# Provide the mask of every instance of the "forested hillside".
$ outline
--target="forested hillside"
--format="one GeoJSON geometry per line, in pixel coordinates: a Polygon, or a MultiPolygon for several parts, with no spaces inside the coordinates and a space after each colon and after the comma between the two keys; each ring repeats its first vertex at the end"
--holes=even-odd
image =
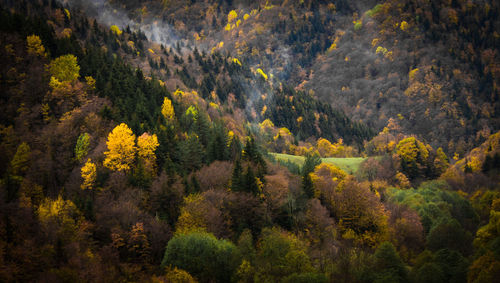
{"type": "Polygon", "coordinates": [[[499,53],[499,5],[494,1],[354,1],[138,0],[1,0],[0,5],[0,276],[1,282],[494,282],[500,278],[500,202],[499,53]],[[357,161],[347,172],[335,165],[357,161]]]}
{"type": "Polygon", "coordinates": [[[109,22],[123,14],[150,30],[159,20],[176,31],[181,43],[190,46],[194,42],[209,49],[226,50],[255,69],[261,68],[265,73],[308,93],[349,114],[349,118],[366,123],[376,131],[381,131],[390,118],[398,119],[404,133],[418,135],[437,147],[441,147],[449,154],[457,153],[461,155],[481,143],[491,134],[499,130],[498,108],[499,84],[498,66],[500,41],[498,31],[500,23],[499,4],[494,1],[347,1],[196,1],[188,5],[183,1],[137,1],[115,0],[108,3],[112,17],[105,17],[109,22]]]}

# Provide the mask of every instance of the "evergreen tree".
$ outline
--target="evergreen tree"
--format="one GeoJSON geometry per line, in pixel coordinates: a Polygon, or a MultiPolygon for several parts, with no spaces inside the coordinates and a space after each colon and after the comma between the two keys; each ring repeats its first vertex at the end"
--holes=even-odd
{"type": "Polygon", "coordinates": [[[321,158],[316,154],[310,154],[306,156],[306,158],[304,164],[302,168],[302,188],[305,194],[308,198],[313,198],[314,196],[314,186],[311,178],[310,173],[312,173],[317,165],[321,164],[321,158]]]}
{"type": "Polygon", "coordinates": [[[234,135],[230,139],[228,148],[229,154],[229,158],[232,160],[236,160],[241,158],[242,150],[242,146],[238,136],[234,135]]]}
{"type": "Polygon", "coordinates": [[[242,190],[242,168],[240,159],[237,159],[234,164],[234,166],[231,179],[231,190],[234,191],[238,191],[242,190]]]}
{"type": "Polygon", "coordinates": [[[243,178],[243,190],[247,192],[249,192],[255,195],[257,195],[259,191],[255,175],[252,168],[249,165],[243,178]]]}
{"type": "Polygon", "coordinates": [[[226,145],[227,136],[224,128],[220,125],[216,125],[212,130],[212,132],[210,136],[210,140],[208,146],[208,162],[210,163],[216,160],[228,160],[228,149],[226,145]]]}
{"type": "Polygon", "coordinates": [[[192,133],[187,139],[179,144],[179,149],[176,154],[182,165],[184,170],[188,171],[192,171],[198,169],[202,166],[204,159],[204,151],[203,147],[199,141],[198,136],[192,133]]]}
{"type": "Polygon", "coordinates": [[[255,143],[255,140],[253,136],[250,136],[246,141],[245,146],[243,150],[243,156],[244,160],[251,161],[249,162],[255,163],[258,158],[259,153],[258,152],[257,147],[255,143]]]}
{"type": "Polygon", "coordinates": [[[200,186],[198,181],[195,175],[196,174],[192,174],[191,179],[191,187],[192,193],[196,193],[200,192],[200,186]]]}
{"type": "Polygon", "coordinates": [[[257,166],[257,177],[262,178],[267,171],[267,166],[262,154],[261,154],[253,136],[250,136],[247,140],[245,146],[243,150],[243,159],[252,163],[252,164],[257,166]]]}

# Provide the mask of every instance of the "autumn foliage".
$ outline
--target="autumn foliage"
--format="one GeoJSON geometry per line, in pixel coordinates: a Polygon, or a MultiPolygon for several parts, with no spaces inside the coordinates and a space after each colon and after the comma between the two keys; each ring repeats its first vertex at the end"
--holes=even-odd
{"type": "Polygon", "coordinates": [[[0,10],[0,244],[0,282],[478,282],[494,282],[499,278],[500,168],[500,135],[498,125],[498,37],[496,31],[500,6],[494,1],[377,1],[334,1],[104,1],[97,12],[123,13],[136,24],[126,26],[124,17],[109,25],[88,16],[86,6],[67,1],[4,1],[0,10]]]}
{"type": "Polygon", "coordinates": [[[103,153],[107,156],[106,157],[103,163],[106,168],[117,171],[130,170],[133,163],[135,159],[135,155],[137,151],[137,148],[135,144],[135,136],[130,128],[126,124],[122,123],[113,129],[113,131],[108,135],[108,139],[106,143],[109,150],[103,153]]]}

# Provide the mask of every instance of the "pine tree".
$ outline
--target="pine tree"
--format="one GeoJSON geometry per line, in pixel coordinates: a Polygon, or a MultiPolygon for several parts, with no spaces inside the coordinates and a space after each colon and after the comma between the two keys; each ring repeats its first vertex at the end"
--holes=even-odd
{"type": "Polygon", "coordinates": [[[216,125],[213,129],[208,146],[208,162],[210,163],[216,160],[228,160],[228,149],[226,145],[227,136],[224,127],[220,125],[216,125]]]}
{"type": "Polygon", "coordinates": [[[191,183],[192,193],[196,193],[200,192],[200,186],[198,181],[195,175],[196,174],[192,174],[191,179],[191,183]]]}
{"type": "Polygon", "coordinates": [[[190,135],[189,134],[188,138],[179,145],[179,149],[177,152],[177,157],[181,162],[185,170],[190,171],[198,169],[202,166],[205,158],[205,152],[203,147],[199,140],[198,136],[194,133],[190,135]]]}
{"type": "Polygon", "coordinates": [[[237,159],[234,164],[231,181],[231,190],[234,191],[241,191],[242,189],[242,168],[240,159],[237,159]]]}
{"type": "Polygon", "coordinates": [[[302,188],[305,194],[308,198],[313,198],[314,196],[314,186],[311,178],[310,173],[314,172],[315,167],[320,164],[321,164],[321,160],[319,156],[316,154],[312,155],[307,155],[304,164],[302,168],[302,188]]]}
{"type": "Polygon", "coordinates": [[[243,158],[248,161],[255,163],[256,159],[257,159],[258,153],[254,138],[255,137],[251,136],[246,140],[245,146],[243,150],[243,158]]]}
{"type": "Polygon", "coordinates": [[[256,178],[254,173],[251,167],[249,166],[248,166],[245,174],[243,180],[243,190],[247,192],[249,192],[255,195],[257,195],[259,191],[259,187],[258,187],[256,178]]]}
{"type": "Polygon", "coordinates": [[[230,138],[228,146],[229,154],[229,158],[232,160],[236,160],[241,158],[242,150],[242,146],[238,136],[234,135],[234,133],[230,132],[230,138]]]}

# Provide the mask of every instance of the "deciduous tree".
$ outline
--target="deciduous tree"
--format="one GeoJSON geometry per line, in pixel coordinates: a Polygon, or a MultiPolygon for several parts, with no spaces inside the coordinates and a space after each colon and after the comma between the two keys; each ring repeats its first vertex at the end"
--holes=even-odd
{"type": "Polygon", "coordinates": [[[28,54],[36,55],[42,57],[43,57],[47,54],[45,54],[45,49],[39,36],[35,35],[29,35],[31,36],[27,36],[27,50],[28,54]]]}
{"type": "Polygon", "coordinates": [[[90,144],[90,135],[87,133],[82,133],[78,138],[75,148],[75,159],[79,161],[80,161],[86,156],[88,152],[88,148],[90,144]]]}
{"type": "Polygon", "coordinates": [[[151,135],[147,133],[145,133],[138,138],[137,143],[137,147],[138,155],[140,159],[143,163],[146,170],[150,173],[154,174],[156,167],[156,157],[155,153],[156,149],[159,145],[158,140],[156,134],[151,135]]]}
{"type": "Polygon", "coordinates": [[[171,101],[169,98],[165,97],[162,105],[161,112],[165,119],[169,122],[173,122],[175,119],[175,114],[173,106],[171,101]]]}
{"type": "Polygon", "coordinates": [[[397,146],[397,154],[401,160],[401,166],[403,171],[412,179],[413,179],[419,176],[423,173],[426,166],[427,166],[426,162],[429,155],[429,151],[422,142],[413,137],[409,137],[400,141],[397,146]]]}
{"type": "Polygon", "coordinates": [[[12,174],[16,175],[20,175],[22,174],[28,169],[29,165],[30,158],[31,152],[30,146],[25,142],[24,142],[19,145],[15,154],[11,161],[10,165],[11,165],[12,174]]]}
{"type": "Polygon", "coordinates": [[[69,55],[64,55],[57,58],[53,60],[50,64],[49,69],[51,74],[57,81],[62,82],[70,82],[77,79],[79,76],[80,67],[77,62],[77,57],[71,54],[67,54],[69,55]]]}
{"type": "Polygon", "coordinates": [[[83,179],[83,182],[81,186],[81,189],[92,189],[94,185],[97,176],[96,169],[96,164],[92,163],[90,158],[89,158],[81,170],[81,175],[83,179]]]}
{"type": "Polygon", "coordinates": [[[137,149],[135,145],[135,136],[130,128],[124,123],[122,123],[114,128],[112,132],[108,136],[107,144],[108,150],[104,152],[106,157],[103,163],[105,167],[115,171],[126,171],[131,169],[132,164],[134,160],[137,149]]]}
{"type": "Polygon", "coordinates": [[[169,242],[166,249],[164,258],[162,262],[162,266],[170,266],[179,268],[185,270],[197,278],[206,282],[216,281],[221,282],[229,282],[236,269],[239,265],[241,260],[237,254],[237,249],[231,242],[224,240],[218,240],[214,235],[204,232],[196,232],[188,234],[180,234],[173,237],[169,242]]]}

